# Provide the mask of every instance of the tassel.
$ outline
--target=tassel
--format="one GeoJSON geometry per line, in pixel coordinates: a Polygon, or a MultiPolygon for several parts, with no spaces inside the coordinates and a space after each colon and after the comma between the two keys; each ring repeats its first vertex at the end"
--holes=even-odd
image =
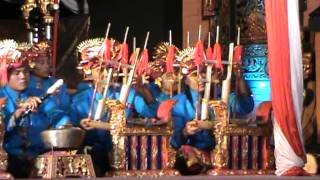
{"type": "Polygon", "coordinates": [[[175,56],[175,48],[174,46],[170,46],[169,49],[168,54],[166,58],[166,69],[167,73],[173,73],[174,71],[173,65],[175,56]]]}
{"type": "Polygon", "coordinates": [[[219,69],[223,70],[222,59],[222,49],[220,44],[218,43],[217,42],[214,46],[213,55],[213,60],[214,58],[217,62],[215,67],[218,69],[219,69]]]}
{"type": "Polygon", "coordinates": [[[137,73],[138,75],[142,75],[143,73],[147,72],[147,71],[149,64],[149,58],[148,49],[144,49],[140,62],[137,68],[137,73]]]}
{"type": "Polygon", "coordinates": [[[234,60],[236,64],[241,64],[242,63],[241,59],[242,61],[243,46],[241,45],[239,45],[235,47],[234,52],[234,60]]]}
{"type": "Polygon", "coordinates": [[[106,38],[105,45],[105,55],[104,53],[105,57],[104,55],[104,61],[106,62],[111,59],[111,48],[112,44],[111,40],[107,39],[106,38]]]}
{"type": "Polygon", "coordinates": [[[195,52],[193,58],[194,56],[196,66],[200,67],[201,66],[203,65],[204,59],[204,49],[202,41],[199,40],[196,45],[195,52]]]}
{"type": "Polygon", "coordinates": [[[210,60],[213,60],[213,52],[211,47],[209,47],[208,49],[207,47],[206,54],[206,58],[210,60]]]}

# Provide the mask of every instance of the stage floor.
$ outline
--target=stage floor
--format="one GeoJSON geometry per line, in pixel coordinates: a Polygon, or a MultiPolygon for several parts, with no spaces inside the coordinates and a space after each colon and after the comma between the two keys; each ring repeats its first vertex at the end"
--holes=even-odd
{"type": "MultiPolygon", "coordinates": [[[[229,180],[233,179],[232,180],[236,179],[241,180],[268,180],[277,179],[275,180],[283,179],[298,180],[302,179],[309,180],[320,180],[320,175],[312,176],[285,176],[287,177],[282,176],[282,177],[270,175],[266,176],[258,175],[254,176],[181,176],[171,177],[165,176],[167,177],[160,177],[155,179],[164,179],[168,180],[172,179],[177,180],[189,180],[187,179],[196,180],[210,180],[214,179],[229,180]]],[[[145,177],[141,178],[137,177],[118,177],[113,179],[123,180],[138,179],[151,179],[151,177],[145,177]]],[[[99,179],[111,179],[109,178],[96,178],[99,179]]]]}

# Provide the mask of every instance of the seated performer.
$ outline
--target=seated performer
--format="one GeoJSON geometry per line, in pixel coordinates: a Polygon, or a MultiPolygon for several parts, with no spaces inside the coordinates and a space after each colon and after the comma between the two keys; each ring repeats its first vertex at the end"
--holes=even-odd
{"type": "Polygon", "coordinates": [[[7,98],[7,102],[4,108],[5,131],[4,147],[8,155],[8,171],[16,178],[27,178],[30,174],[32,168],[34,164],[33,159],[38,155],[43,153],[47,150],[41,139],[40,133],[49,128],[57,128],[62,126],[69,122],[69,117],[61,110],[58,107],[54,100],[50,97],[44,100],[39,99],[46,93],[38,89],[33,88],[29,86],[30,75],[27,60],[25,53],[16,49],[14,41],[0,41],[1,72],[0,75],[3,87],[0,90],[0,97],[4,97],[7,98]]]}
{"type": "MultiPolygon", "coordinates": [[[[101,49],[104,39],[100,38],[83,41],[78,47],[78,51],[81,55],[81,60],[78,68],[83,71],[85,80],[90,80],[92,85],[87,88],[82,90],[74,95],[72,99],[71,112],[73,121],[76,126],[81,126],[87,130],[85,142],[85,145],[91,147],[90,154],[93,160],[95,172],[97,176],[104,176],[106,171],[109,169],[108,155],[112,148],[111,134],[104,129],[94,129],[89,126],[89,122],[94,120],[108,121],[108,116],[107,112],[103,113],[100,118],[96,119],[95,114],[96,114],[99,101],[106,101],[102,98],[118,99],[120,90],[119,86],[113,88],[112,86],[106,87],[107,72],[109,67],[107,63],[102,63],[101,68],[100,66],[103,55],[101,49]],[[103,95],[105,88],[108,88],[108,92],[104,98],[103,95]],[[91,110],[91,104],[93,101],[93,106],[91,110]]],[[[113,45],[112,55],[111,58],[116,56],[117,48],[117,42],[112,39],[113,45]]],[[[128,100],[130,105],[133,100],[134,93],[130,93],[128,100]]],[[[127,115],[130,115],[130,108],[128,108],[127,115]]]]}
{"type": "MultiPolygon", "coordinates": [[[[72,99],[71,109],[72,119],[74,121],[74,125],[83,127],[87,129],[86,134],[84,145],[90,147],[89,152],[93,161],[95,172],[97,177],[104,176],[105,172],[109,169],[108,154],[112,148],[111,136],[109,132],[104,130],[95,129],[91,129],[87,127],[85,121],[88,117],[91,108],[91,104],[94,94],[94,85],[105,73],[103,70],[101,74],[99,74],[100,69],[99,64],[99,50],[103,43],[103,39],[98,38],[84,41],[76,48],[81,55],[81,59],[79,67],[84,73],[84,77],[88,82],[89,78],[92,81],[90,85],[86,88],[75,94],[72,99]]],[[[100,98],[101,100],[103,91],[102,86],[98,85],[96,94],[96,99],[100,98]]],[[[92,115],[96,111],[96,107],[97,103],[96,102],[94,108],[93,106],[92,115]]]]}
{"type": "MultiPolygon", "coordinates": [[[[197,68],[194,62],[193,56],[194,52],[194,48],[189,48],[180,52],[179,56],[181,69],[184,76],[185,88],[183,92],[177,97],[178,101],[173,110],[172,114],[175,124],[175,130],[171,142],[172,146],[176,149],[179,150],[177,154],[176,167],[180,172],[181,174],[188,175],[203,173],[211,167],[210,152],[215,146],[215,140],[211,129],[203,129],[199,120],[201,99],[199,97],[204,90],[204,86],[201,80],[204,68],[199,67],[200,73],[197,72],[197,68]]],[[[239,98],[238,101],[231,100],[229,101],[238,103],[236,111],[239,112],[243,112],[250,113],[254,107],[253,100],[249,92],[243,92],[238,94],[238,97],[243,96],[246,98],[239,98]]],[[[229,98],[235,98],[235,95],[234,95],[229,98]]],[[[234,107],[231,103],[230,108],[234,107]]],[[[241,81],[241,83],[245,83],[245,81],[241,81]]]]}
{"type": "MultiPolygon", "coordinates": [[[[139,115],[145,118],[157,118],[157,111],[161,102],[173,98],[173,95],[177,93],[178,89],[178,78],[177,73],[173,72],[169,72],[166,68],[167,64],[168,49],[170,48],[169,43],[160,43],[155,49],[154,57],[154,61],[149,64],[149,71],[145,74],[148,74],[151,78],[152,82],[145,84],[144,83],[136,85],[137,93],[134,105],[135,109],[139,115]]],[[[144,79],[145,75],[141,78],[144,79]]],[[[177,48],[174,46],[175,50],[177,48]]]]}
{"type": "MultiPolygon", "coordinates": [[[[45,91],[52,85],[57,81],[57,79],[53,77],[50,76],[52,72],[52,48],[49,41],[43,41],[33,45],[30,50],[31,54],[32,60],[30,64],[31,71],[30,82],[30,86],[45,91]]],[[[55,96],[57,103],[61,108],[62,109],[68,111],[70,106],[71,100],[71,98],[68,92],[67,86],[63,85],[60,91],[55,96]]]]}

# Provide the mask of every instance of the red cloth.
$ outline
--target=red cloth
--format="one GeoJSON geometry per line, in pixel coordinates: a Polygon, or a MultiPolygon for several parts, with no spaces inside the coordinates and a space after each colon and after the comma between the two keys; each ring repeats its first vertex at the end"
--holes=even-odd
{"type": "Polygon", "coordinates": [[[202,41],[199,40],[196,45],[194,54],[193,56],[195,61],[195,65],[198,67],[202,66],[204,62],[204,49],[202,41]]]}
{"type": "Polygon", "coordinates": [[[171,116],[171,111],[174,106],[177,102],[177,100],[169,99],[170,100],[166,100],[162,102],[161,103],[157,111],[157,117],[161,119],[162,121],[167,122],[170,120],[171,116]]]}
{"type": "Polygon", "coordinates": [[[302,168],[300,167],[295,166],[291,168],[287,171],[282,174],[282,176],[312,176],[302,168]]]}
{"type": "Polygon", "coordinates": [[[111,59],[111,48],[112,44],[111,40],[107,39],[105,41],[105,48],[104,61],[106,62],[111,59]]]}
{"type": "Polygon", "coordinates": [[[213,52],[211,47],[209,47],[208,49],[207,47],[206,54],[206,58],[209,60],[213,60],[213,52]]]}
{"type": "Polygon", "coordinates": [[[222,49],[220,44],[218,43],[217,42],[214,46],[213,51],[213,59],[217,61],[215,67],[218,69],[223,70],[222,59],[222,49]]]}
{"type": "Polygon", "coordinates": [[[25,53],[20,50],[20,51],[13,49],[7,49],[4,54],[0,56],[0,85],[3,86],[7,84],[8,82],[8,69],[16,69],[22,67],[28,66],[28,62],[26,57],[27,57],[25,53]]]}
{"type": "Polygon", "coordinates": [[[139,64],[138,62],[137,73],[138,75],[142,75],[143,73],[147,72],[147,71],[149,64],[149,58],[148,49],[144,49],[144,50],[141,57],[139,64]]]}
{"type": "Polygon", "coordinates": [[[1,83],[0,85],[3,86],[7,84],[8,80],[7,66],[6,62],[6,58],[4,57],[0,57],[1,62],[0,67],[0,82],[1,80],[0,84],[1,83]]]}
{"type": "Polygon", "coordinates": [[[265,1],[266,13],[267,34],[268,40],[268,49],[269,69],[271,82],[272,98],[272,105],[275,117],[284,135],[296,154],[303,159],[305,159],[305,155],[301,140],[299,134],[295,112],[293,101],[291,85],[290,58],[288,27],[287,0],[275,0],[273,1],[269,0],[265,1]]]}
{"type": "Polygon", "coordinates": [[[176,50],[174,46],[170,46],[168,52],[168,54],[166,58],[166,72],[168,73],[172,73],[174,72],[174,68],[173,67],[176,50]]]}
{"type": "Polygon", "coordinates": [[[190,145],[182,145],[179,151],[182,152],[187,161],[191,162],[190,163],[189,165],[191,166],[195,164],[202,164],[200,165],[207,164],[211,164],[210,152],[209,152],[202,150],[190,145]]]}
{"type": "Polygon", "coordinates": [[[4,105],[5,107],[6,101],[7,103],[7,98],[5,96],[4,98],[0,98],[0,107],[1,109],[4,105]]]}
{"type": "Polygon", "coordinates": [[[129,58],[129,52],[128,45],[127,43],[123,43],[121,46],[120,54],[121,58],[121,61],[120,62],[124,64],[128,64],[129,58]]]}
{"type": "Polygon", "coordinates": [[[271,116],[272,107],[272,103],[270,101],[267,101],[260,103],[256,111],[256,116],[257,120],[261,120],[266,122],[270,120],[271,116]]]}
{"type": "Polygon", "coordinates": [[[242,59],[243,47],[242,45],[237,45],[234,50],[234,61],[236,64],[240,64],[242,63],[242,59]]]}
{"type": "Polygon", "coordinates": [[[133,65],[134,63],[135,57],[135,53],[133,51],[132,53],[129,60],[129,64],[133,65]]]}

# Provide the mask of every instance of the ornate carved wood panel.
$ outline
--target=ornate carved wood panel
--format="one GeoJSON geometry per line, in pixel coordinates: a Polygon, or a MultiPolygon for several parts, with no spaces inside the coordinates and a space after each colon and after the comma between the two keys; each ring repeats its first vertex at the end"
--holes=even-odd
{"type": "Polygon", "coordinates": [[[241,42],[246,44],[255,43],[266,43],[267,38],[266,33],[265,11],[265,7],[264,0],[236,0],[235,16],[236,24],[236,25],[240,26],[241,30],[241,42]]]}

